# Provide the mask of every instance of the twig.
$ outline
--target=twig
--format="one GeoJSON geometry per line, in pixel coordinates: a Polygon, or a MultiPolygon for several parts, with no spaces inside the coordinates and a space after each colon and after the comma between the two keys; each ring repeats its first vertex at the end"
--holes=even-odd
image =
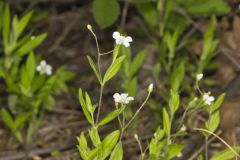
{"type": "Polygon", "coordinates": [[[234,58],[231,56],[232,52],[230,49],[220,46],[219,49],[224,56],[230,60],[237,69],[239,72],[240,70],[240,65],[238,61],[234,58]]]}
{"type": "Polygon", "coordinates": [[[71,21],[64,29],[62,33],[51,47],[48,52],[48,54],[52,54],[60,45],[66,38],[67,36],[70,32],[78,20],[79,19],[74,19],[76,20],[71,21]]]}
{"type": "MultiPolygon", "coordinates": [[[[190,160],[195,160],[198,155],[202,152],[203,152],[203,151],[205,147],[205,145],[203,145],[189,158],[187,159],[190,160]]],[[[209,144],[217,138],[214,136],[210,138],[207,143],[209,144]]],[[[215,134],[220,135],[221,131],[220,131],[215,134]]]]}
{"type": "Polygon", "coordinates": [[[124,32],[125,26],[125,24],[128,11],[129,5],[129,3],[127,2],[125,2],[122,13],[121,22],[121,28],[124,32]]]}

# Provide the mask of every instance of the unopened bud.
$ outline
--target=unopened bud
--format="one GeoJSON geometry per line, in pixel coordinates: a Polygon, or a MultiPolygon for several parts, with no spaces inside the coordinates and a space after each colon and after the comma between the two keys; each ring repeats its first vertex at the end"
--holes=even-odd
{"type": "Polygon", "coordinates": [[[87,26],[87,30],[88,28],[91,32],[92,28],[92,27],[89,23],[87,26]]]}
{"type": "Polygon", "coordinates": [[[151,83],[148,88],[148,92],[151,93],[153,90],[153,83],[151,83]]]}

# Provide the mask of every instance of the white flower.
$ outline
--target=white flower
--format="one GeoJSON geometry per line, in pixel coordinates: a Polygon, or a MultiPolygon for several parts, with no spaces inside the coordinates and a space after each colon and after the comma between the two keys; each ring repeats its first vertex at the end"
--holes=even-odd
{"type": "Polygon", "coordinates": [[[152,92],[153,90],[153,83],[151,83],[148,88],[148,92],[152,92]]]}
{"type": "Polygon", "coordinates": [[[135,132],[134,137],[137,141],[138,140],[138,136],[135,132]]]}
{"type": "Polygon", "coordinates": [[[35,36],[31,36],[30,40],[31,38],[31,40],[35,39],[35,36]]]}
{"type": "Polygon", "coordinates": [[[132,97],[128,97],[128,94],[126,93],[118,94],[120,93],[115,93],[113,96],[114,100],[116,103],[127,104],[131,101],[135,99],[132,97]]]}
{"type": "Polygon", "coordinates": [[[126,47],[129,47],[130,46],[130,42],[134,41],[133,40],[132,37],[128,36],[127,37],[123,36],[118,32],[114,32],[113,35],[112,35],[115,40],[116,44],[123,45],[126,47]]]}
{"type": "Polygon", "coordinates": [[[178,157],[182,157],[182,153],[181,152],[176,156],[178,157]]]}
{"type": "Polygon", "coordinates": [[[52,73],[52,67],[51,66],[47,64],[45,60],[42,60],[38,66],[37,65],[36,69],[40,74],[44,74],[51,75],[52,73]]]}
{"type": "Polygon", "coordinates": [[[196,77],[197,81],[198,81],[202,79],[203,78],[203,74],[201,72],[199,75],[198,73],[196,77]]]}
{"type": "Polygon", "coordinates": [[[204,93],[203,95],[203,99],[207,105],[211,105],[212,103],[215,99],[213,96],[210,96],[210,93],[204,93]]]}
{"type": "Polygon", "coordinates": [[[180,131],[185,132],[186,131],[186,127],[187,126],[183,125],[180,130],[180,131]]]}

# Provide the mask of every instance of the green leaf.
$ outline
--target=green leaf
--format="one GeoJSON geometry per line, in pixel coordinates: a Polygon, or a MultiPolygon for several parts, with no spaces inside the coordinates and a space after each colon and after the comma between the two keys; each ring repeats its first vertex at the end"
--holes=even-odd
{"type": "Polygon", "coordinates": [[[34,78],[35,73],[36,69],[35,58],[33,53],[30,53],[27,60],[26,65],[26,69],[28,76],[29,86],[31,85],[32,81],[34,78]]]}
{"type": "Polygon", "coordinates": [[[140,12],[140,13],[143,17],[145,21],[149,24],[149,26],[153,28],[157,26],[158,22],[157,15],[158,15],[156,7],[151,3],[144,3],[136,5],[138,12],[140,12]]]}
{"type": "Polygon", "coordinates": [[[135,96],[137,92],[137,88],[138,84],[137,79],[135,76],[129,83],[128,82],[126,87],[125,85],[126,90],[129,94],[131,96],[135,97],[135,96]]]}
{"type": "Polygon", "coordinates": [[[179,99],[179,94],[176,92],[172,90],[171,91],[171,97],[169,101],[169,106],[171,110],[172,115],[176,112],[179,107],[180,101],[179,103],[180,99],[179,101],[180,97],[179,99]]]}
{"type": "Polygon", "coordinates": [[[80,87],[79,92],[79,100],[82,107],[83,112],[86,118],[91,125],[93,125],[94,122],[92,121],[90,113],[88,112],[87,105],[83,97],[82,89],[80,87]]]}
{"type": "Polygon", "coordinates": [[[211,15],[215,14],[220,15],[228,13],[231,10],[226,1],[222,0],[186,0],[177,0],[179,4],[180,5],[190,14],[196,16],[204,16],[211,15]]]}
{"type": "Polygon", "coordinates": [[[2,28],[2,25],[3,21],[2,23],[1,19],[4,19],[2,18],[3,12],[3,3],[1,1],[0,4],[0,32],[2,28]]]}
{"type": "Polygon", "coordinates": [[[25,122],[27,121],[32,114],[32,112],[25,112],[27,113],[23,113],[22,115],[16,117],[15,121],[14,122],[14,128],[17,130],[23,127],[25,122]]]}
{"type": "Polygon", "coordinates": [[[120,8],[119,4],[117,0],[94,0],[93,3],[93,14],[94,18],[99,26],[102,28],[105,28],[113,24],[117,19],[120,13],[120,8]]]}
{"type": "Polygon", "coordinates": [[[163,128],[165,132],[167,135],[168,136],[170,136],[170,119],[167,111],[164,107],[163,110],[163,128]]]}
{"type": "Polygon", "coordinates": [[[118,140],[120,133],[121,132],[117,130],[115,131],[114,131],[105,137],[101,144],[102,145],[100,145],[89,153],[88,159],[94,159],[95,156],[97,160],[103,160],[108,156],[109,156],[112,150],[115,146],[118,140]]]}
{"type": "Polygon", "coordinates": [[[100,84],[102,84],[102,78],[99,73],[99,71],[98,71],[96,66],[91,57],[89,56],[87,56],[88,61],[96,76],[100,84]]]}
{"type": "Polygon", "coordinates": [[[119,70],[121,66],[123,61],[125,58],[125,56],[122,56],[118,58],[114,61],[112,63],[108,69],[107,70],[104,76],[103,80],[103,84],[104,84],[108,81],[114,76],[115,76],[115,75],[119,70]]]}
{"type": "MultiPolygon", "coordinates": [[[[226,149],[220,152],[218,152],[211,157],[210,160],[230,160],[234,158],[235,156],[236,158],[236,152],[235,154],[232,150],[228,149],[226,149]]],[[[240,151],[240,147],[235,147],[233,148],[238,154],[240,151]]]]}
{"type": "Polygon", "coordinates": [[[198,160],[204,160],[203,156],[201,155],[199,155],[197,159],[198,160]]]}
{"type": "Polygon", "coordinates": [[[209,119],[206,123],[207,130],[209,130],[211,132],[215,132],[215,131],[217,128],[220,122],[220,113],[221,112],[217,111],[215,112],[212,114],[211,114],[209,119]]]}
{"type": "Polygon", "coordinates": [[[123,156],[122,142],[118,142],[118,144],[117,144],[112,152],[109,160],[122,160],[123,156]]]}
{"type": "Polygon", "coordinates": [[[94,146],[97,147],[101,142],[98,132],[97,128],[93,127],[93,129],[92,127],[90,131],[89,129],[89,135],[91,139],[94,146]]]}
{"type": "Polygon", "coordinates": [[[50,95],[46,97],[44,101],[44,105],[45,109],[50,110],[51,111],[55,109],[53,108],[57,105],[56,104],[55,100],[53,96],[50,95]]]}
{"type": "Polygon", "coordinates": [[[184,77],[185,73],[185,62],[183,61],[181,61],[179,65],[174,67],[174,69],[171,75],[171,89],[177,92],[179,89],[184,77]]]}
{"type": "Polygon", "coordinates": [[[14,23],[13,22],[13,27],[16,40],[21,34],[26,27],[30,20],[32,16],[33,12],[34,11],[31,11],[25,15],[21,20],[18,21],[20,22],[14,23]]]}
{"type": "Polygon", "coordinates": [[[222,93],[214,103],[215,104],[213,104],[209,107],[211,107],[211,112],[213,112],[217,110],[217,108],[218,110],[221,105],[223,101],[226,94],[224,93],[222,93]]]}
{"type": "Polygon", "coordinates": [[[90,150],[88,147],[86,138],[85,137],[84,132],[81,132],[81,135],[78,137],[77,138],[78,143],[77,147],[80,154],[83,159],[84,160],[88,160],[88,154],[90,150]]]}
{"type": "Polygon", "coordinates": [[[130,67],[129,76],[132,77],[133,77],[141,66],[145,58],[147,51],[148,50],[143,50],[139,52],[134,58],[131,64],[130,63],[130,67]]]}
{"type": "Polygon", "coordinates": [[[176,144],[174,144],[170,146],[169,147],[169,158],[171,159],[181,153],[182,149],[183,149],[184,145],[175,143],[176,144]]]}
{"type": "Polygon", "coordinates": [[[10,25],[10,12],[9,5],[6,5],[4,8],[2,23],[3,27],[2,25],[2,31],[4,43],[5,51],[8,46],[9,41],[10,25]]]}
{"type": "Polygon", "coordinates": [[[149,158],[150,160],[154,160],[159,159],[161,154],[162,150],[164,147],[166,143],[165,142],[162,138],[163,138],[165,134],[163,130],[159,129],[161,128],[159,126],[158,128],[154,134],[154,136],[151,140],[150,144],[149,145],[149,158]]]}
{"type": "Polygon", "coordinates": [[[39,44],[40,46],[40,44],[47,36],[47,34],[45,33],[40,35],[39,35],[29,41],[21,46],[16,52],[17,55],[22,56],[27,53],[32,52],[34,48],[35,49],[39,44]]]}
{"type": "Polygon", "coordinates": [[[114,119],[120,114],[123,112],[126,107],[127,106],[121,106],[120,108],[116,110],[111,112],[106,116],[105,117],[104,119],[99,122],[98,126],[100,126],[104,125],[108,123],[114,119]]]}
{"type": "Polygon", "coordinates": [[[10,114],[7,110],[3,108],[2,110],[1,108],[1,116],[4,123],[13,131],[15,130],[15,127],[13,119],[10,114]]]}
{"type": "Polygon", "coordinates": [[[115,61],[119,53],[120,45],[116,45],[114,48],[113,53],[113,61],[115,61]]]}

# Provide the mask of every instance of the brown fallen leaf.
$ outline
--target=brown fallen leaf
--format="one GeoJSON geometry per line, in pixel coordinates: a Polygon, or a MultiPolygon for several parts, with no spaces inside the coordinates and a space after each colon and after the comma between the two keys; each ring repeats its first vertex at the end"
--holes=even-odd
{"type": "Polygon", "coordinates": [[[222,136],[225,141],[232,146],[235,145],[240,145],[240,106],[240,97],[238,96],[239,97],[229,99],[224,102],[221,108],[221,119],[220,128],[222,131],[223,132],[222,136]]]}

